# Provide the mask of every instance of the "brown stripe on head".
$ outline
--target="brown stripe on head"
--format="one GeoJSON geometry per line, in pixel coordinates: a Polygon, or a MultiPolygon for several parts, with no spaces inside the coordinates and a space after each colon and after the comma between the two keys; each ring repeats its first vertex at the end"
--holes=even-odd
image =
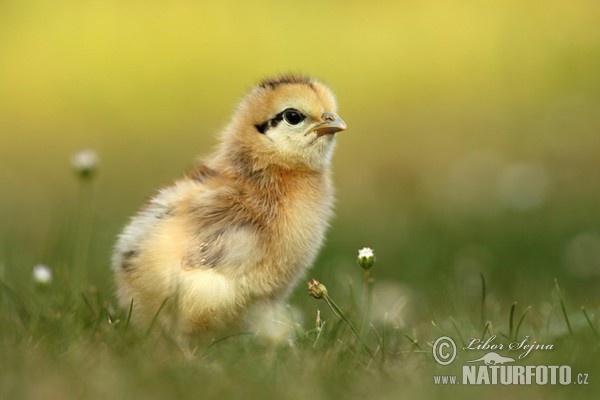
{"type": "Polygon", "coordinates": [[[292,84],[304,84],[308,85],[312,87],[313,80],[309,77],[301,75],[295,74],[286,74],[273,77],[262,80],[259,84],[259,87],[263,88],[267,88],[274,89],[281,85],[292,84]]]}

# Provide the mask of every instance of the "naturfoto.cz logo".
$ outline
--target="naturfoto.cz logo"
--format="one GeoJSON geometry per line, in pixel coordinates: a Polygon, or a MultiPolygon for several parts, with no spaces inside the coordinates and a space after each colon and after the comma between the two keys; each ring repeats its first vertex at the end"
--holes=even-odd
{"type": "MultiPolygon", "coordinates": [[[[451,385],[459,384],[468,385],[555,385],[588,384],[588,373],[580,373],[573,377],[571,366],[567,365],[513,365],[515,358],[499,354],[496,350],[520,351],[516,357],[520,360],[526,358],[533,350],[552,350],[555,346],[547,344],[528,343],[529,337],[520,342],[514,342],[507,345],[500,343],[494,343],[496,337],[492,336],[487,341],[483,342],[478,339],[469,339],[469,344],[461,349],[465,351],[474,350],[484,350],[488,352],[478,358],[464,361],[470,365],[462,365],[462,377],[454,375],[435,375],[434,384],[451,385]]],[[[443,366],[447,366],[455,360],[457,353],[457,347],[453,339],[447,336],[441,336],[433,343],[433,356],[436,362],[443,366]]]]}

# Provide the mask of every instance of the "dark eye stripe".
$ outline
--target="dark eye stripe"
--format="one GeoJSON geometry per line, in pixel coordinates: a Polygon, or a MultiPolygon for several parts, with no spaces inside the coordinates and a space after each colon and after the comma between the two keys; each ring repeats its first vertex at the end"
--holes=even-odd
{"type": "Polygon", "coordinates": [[[284,120],[284,113],[292,110],[298,112],[303,118],[304,120],[305,116],[301,113],[294,109],[285,109],[277,114],[272,118],[260,124],[255,125],[255,126],[259,133],[264,134],[266,133],[266,131],[277,126],[280,122],[284,120]]]}
{"type": "Polygon", "coordinates": [[[275,116],[275,117],[264,122],[265,123],[255,125],[260,134],[265,134],[267,130],[276,127],[283,119],[283,112],[279,113],[275,116]]]}
{"type": "Polygon", "coordinates": [[[278,113],[271,121],[270,127],[276,127],[283,119],[284,110],[283,112],[278,113]]]}

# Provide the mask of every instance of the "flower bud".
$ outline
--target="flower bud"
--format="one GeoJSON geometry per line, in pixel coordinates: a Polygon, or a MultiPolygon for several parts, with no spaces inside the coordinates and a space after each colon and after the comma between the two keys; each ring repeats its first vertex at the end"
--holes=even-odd
{"type": "Polygon", "coordinates": [[[99,161],[97,154],[94,150],[89,149],[81,150],[74,154],[71,160],[71,164],[73,169],[78,176],[83,179],[87,179],[92,178],[96,171],[99,161]]]}
{"type": "Polygon", "coordinates": [[[327,291],[326,287],[317,280],[313,278],[312,280],[308,282],[308,294],[317,299],[320,299],[327,295],[327,291]]]}
{"type": "Polygon", "coordinates": [[[39,264],[33,267],[32,276],[34,283],[40,286],[46,286],[50,284],[52,280],[52,271],[48,265],[39,264]]]}
{"type": "Polygon", "coordinates": [[[360,249],[358,253],[357,261],[359,265],[360,266],[364,269],[368,270],[369,269],[374,265],[375,261],[375,257],[373,249],[367,247],[363,247],[365,248],[360,249]]]}

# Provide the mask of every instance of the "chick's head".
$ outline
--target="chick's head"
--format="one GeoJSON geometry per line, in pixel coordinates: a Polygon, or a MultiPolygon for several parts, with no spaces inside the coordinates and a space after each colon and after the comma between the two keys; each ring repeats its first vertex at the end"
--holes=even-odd
{"type": "Polygon", "coordinates": [[[263,81],[246,96],[235,114],[232,122],[226,132],[225,140],[228,146],[236,148],[237,157],[249,156],[254,163],[263,167],[273,164],[291,168],[300,166],[315,169],[322,169],[329,165],[335,142],[335,133],[346,130],[346,124],[336,113],[337,107],[335,98],[331,90],[324,84],[310,78],[289,75],[285,75],[263,81]]]}

